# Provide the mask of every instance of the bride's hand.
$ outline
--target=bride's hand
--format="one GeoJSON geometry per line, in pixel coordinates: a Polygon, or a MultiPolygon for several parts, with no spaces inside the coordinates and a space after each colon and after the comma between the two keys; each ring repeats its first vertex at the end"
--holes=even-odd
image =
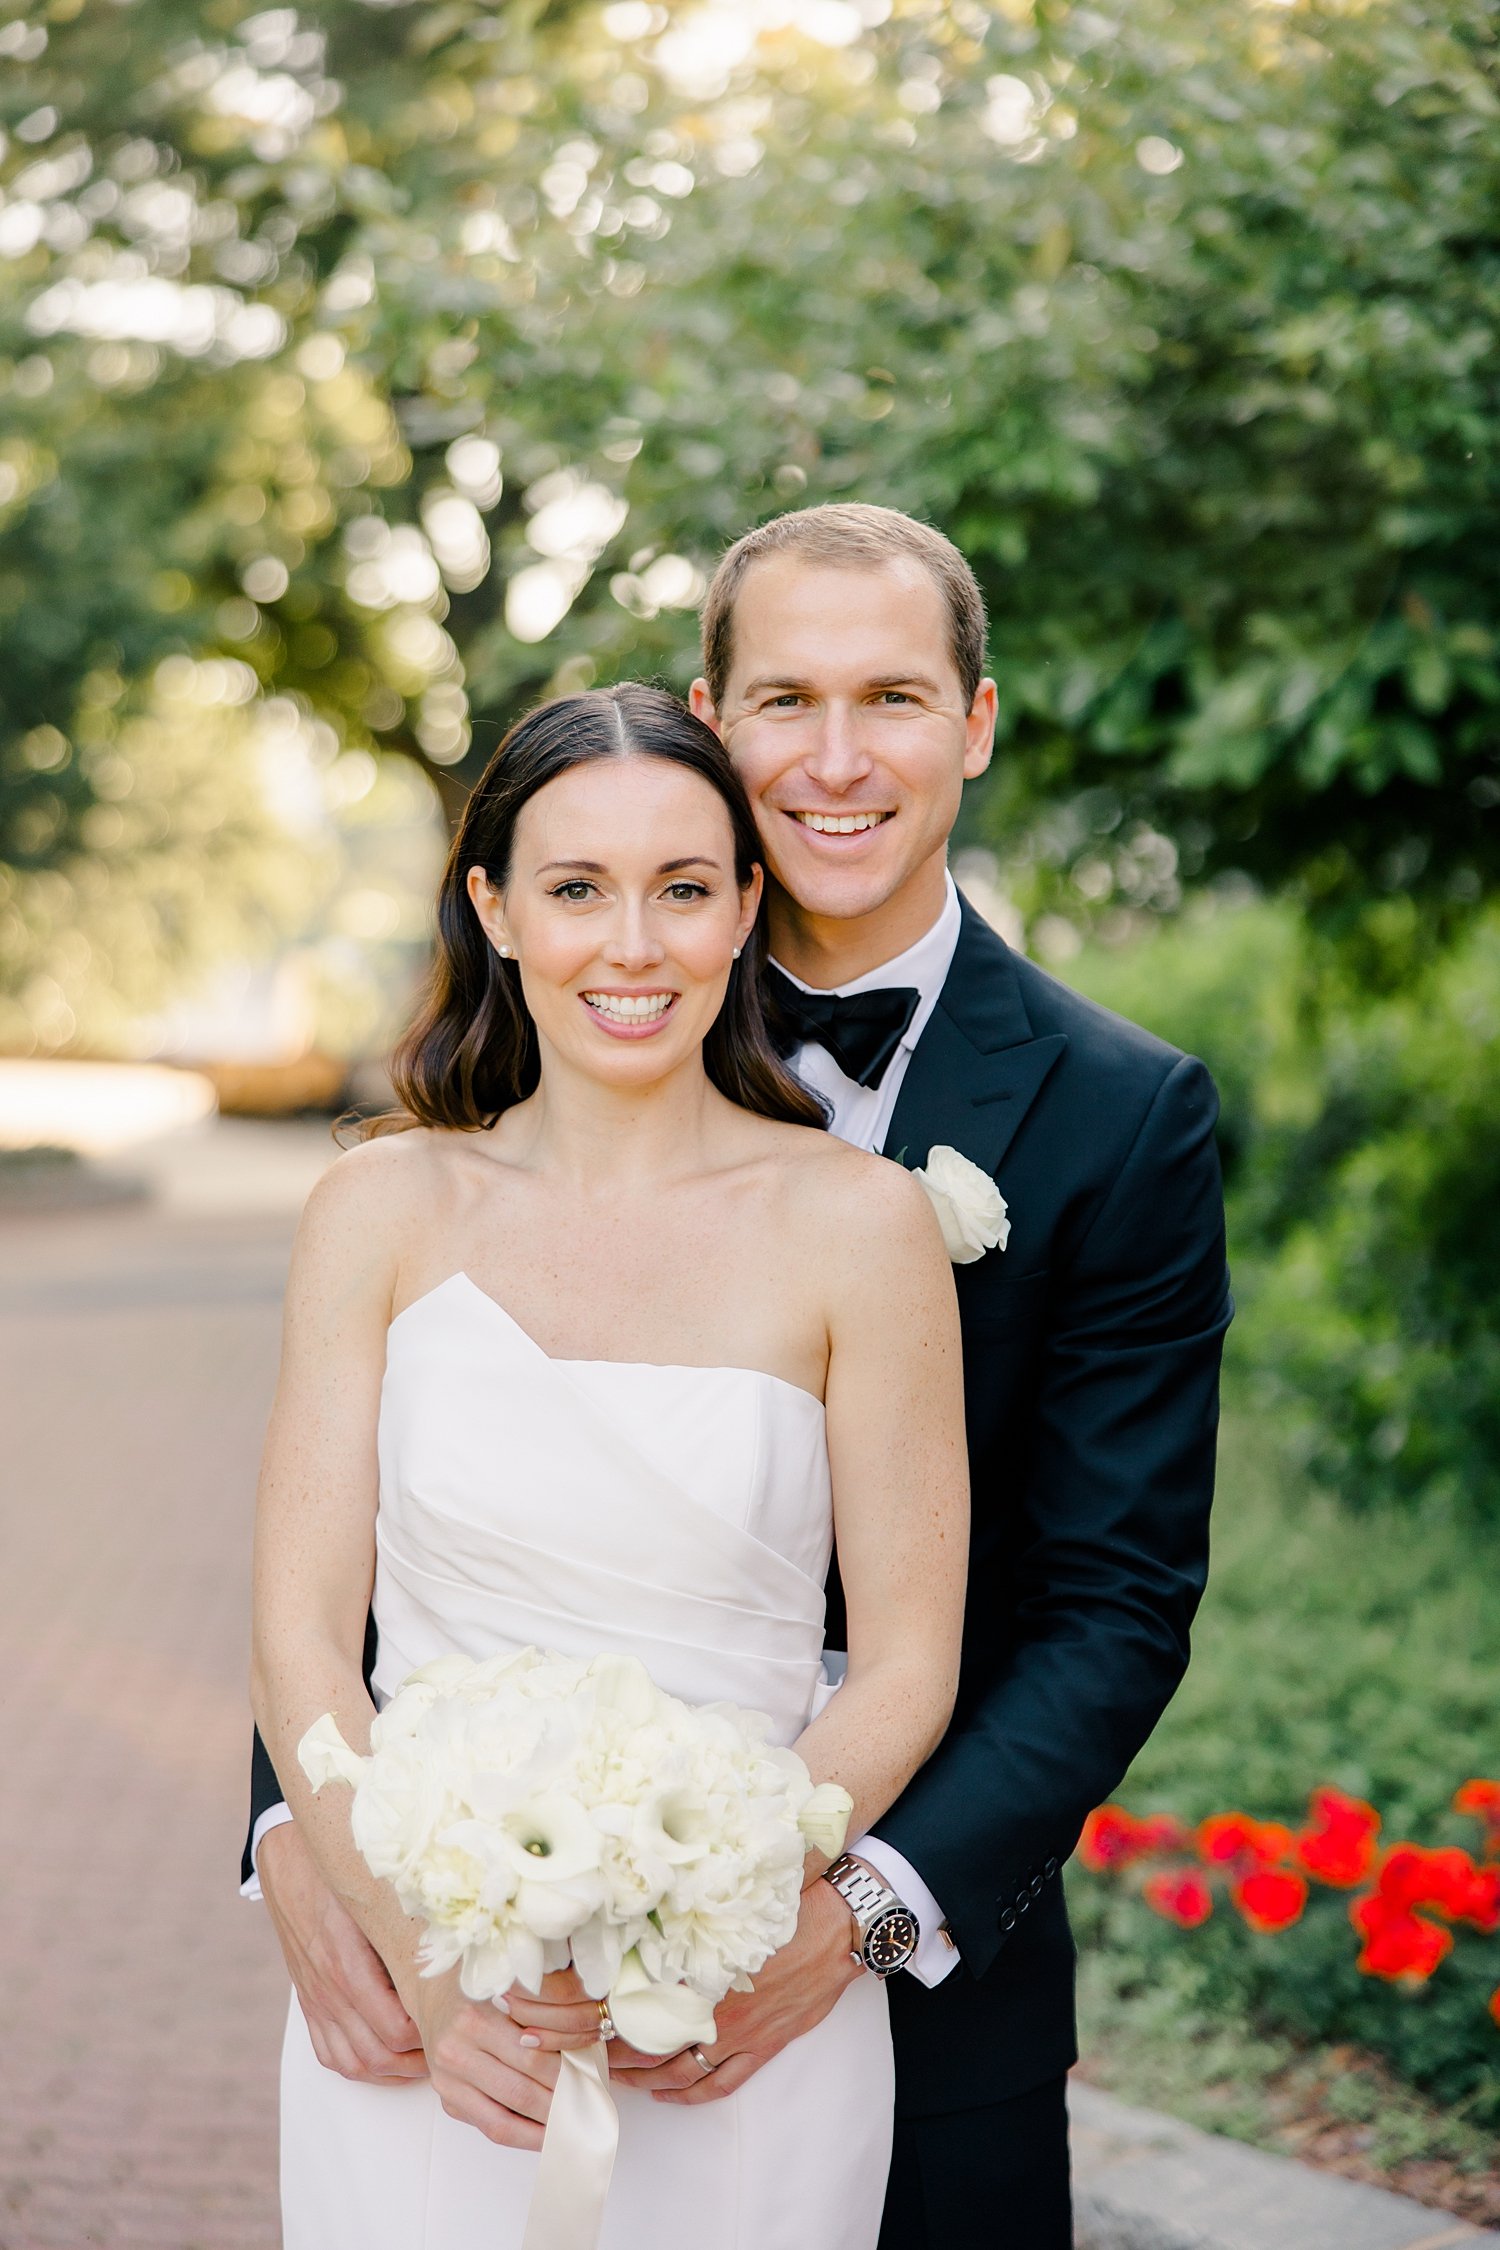
{"type": "Polygon", "coordinates": [[[815,2027],[829,2012],[848,1985],[868,1973],[852,1957],[853,1925],[848,1907],[830,1885],[815,1879],[803,1891],[796,1935],[759,1971],[750,1994],[731,1993],[715,2008],[716,2034],[713,2045],[685,2048],[678,2056],[665,2059],[638,2055],[621,2042],[610,2048],[611,2069],[627,2084],[649,2092],[661,2103],[698,2106],[719,2100],[738,2089],[790,2041],[815,2027]]]}
{"type": "Polygon", "coordinates": [[[499,2145],[539,2151],[559,2068],[557,2056],[495,2004],[467,2000],[459,1986],[457,1969],[438,1979],[420,1979],[411,2003],[422,2037],[431,2081],[448,2115],[470,2124],[499,2145]]]}
{"type": "Polygon", "coordinates": [[[506,1995],[506,2004],[513,2021],[538,2042],[542,2050],[552,2053],[592,2046],[601,2038],[601,2005],[589,1997],[572,1967],[545,1976],[540,1997],[517,1985],[506,1995]]]}

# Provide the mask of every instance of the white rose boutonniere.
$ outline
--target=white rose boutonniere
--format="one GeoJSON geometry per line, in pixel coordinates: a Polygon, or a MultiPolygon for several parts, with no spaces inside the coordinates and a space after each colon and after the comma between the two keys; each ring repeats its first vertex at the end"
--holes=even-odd
{"type": "Polygon", "coordinates": [[[913,1170],[913,1176],[930,1196],[941,1226],[945,1246],[953,1264],[978,1262],[990,1249],[1006,1249],[1010,1232],[1009,1210],[992,1177],[950,1145],[937,1145],[929,1151],[926,1167],[913,1170]]]}

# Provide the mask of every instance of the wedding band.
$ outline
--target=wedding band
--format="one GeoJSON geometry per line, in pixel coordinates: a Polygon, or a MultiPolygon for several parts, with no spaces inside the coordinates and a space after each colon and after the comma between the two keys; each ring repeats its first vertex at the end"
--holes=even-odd
{"type": "Polygon", "coordinates": [[[705,2075],[711,2075],[717,2066],[708,2060],[701,2047],[695,2045],[688,2050],[705,2075]]]}
{"type": "Polygon", "coordinates": [[[599,2039],[608,2042],[616,2037],[616,2030],[606,2001],[601,1999],[596,2004],[599,2016],[599,2039]]]}

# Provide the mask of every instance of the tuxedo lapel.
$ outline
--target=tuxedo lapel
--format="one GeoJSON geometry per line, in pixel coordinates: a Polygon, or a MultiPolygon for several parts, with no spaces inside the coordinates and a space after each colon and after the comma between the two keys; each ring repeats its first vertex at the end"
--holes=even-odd
{"type": "Polygon", "coordinates": [[[1068,1044],[1066,1034],[1034,1037],[1007,946],[963,900],[960,936],[939,1003],[913,1051],[882,1151],[911,1168],[924,1164],[933,1146],[951,1145],[993,1177],[1038,1092],[1068,1044]]]}

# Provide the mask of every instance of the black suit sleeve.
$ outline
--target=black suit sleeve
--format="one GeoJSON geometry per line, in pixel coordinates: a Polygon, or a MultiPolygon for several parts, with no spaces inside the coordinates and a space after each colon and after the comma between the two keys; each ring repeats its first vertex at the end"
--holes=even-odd
{"type": "Polygon", "coordinates": [[[256,1824],[264,1814],[284,1801],[282,1787],[257,1728],[253,1736],[251,1760],[250,1814],[241,1863],[241,1883],[247,1882],[254,1871],[251,1854],[251,1846],[256,1824]]]}
{"type": "MultiPolygon", "coordinates": [[[[247,1882],[254,1871],[251,1850],[256,1824],[264,1814],[284,1802],[284,1793],[268,1752],[256,1728],[253,1736],[251,1761],[250,1812],[241,1863],[241,1883],[247,1882]]],[[[378,1647],[374,1618],[372,1612],[367,1619],[362,1657],[362,1672],[367,1689],[370,1683],[378,1647]]]]}
{"type": "MultiPolygon", "coordinates": [[[[878,1832],[918,1869],[942,1905],[968,1970],[983,1975],[1043,1884],[1055,1878],[1089,1811],[1114,1789],[1175,1691],[1188,1662],[1190,1625],[1206,1580],[1222,1342],[1230,1317],[1212,1082],[1200,1062],[1181,1057],[1160,1083],[1105,1201],[1054,1284],[1040,1368],[1034,1443],[1019,1496],[999,1493],[995,1508],[1022,1512],[1007,1586],[994,1585],[992,1623],[983,1569],[975,1575],[958,1712],[945,1742],[882,1821],[878,1832]]],[[[991,1500],[976,1491],[976,1517],[991,1500]]]]}

